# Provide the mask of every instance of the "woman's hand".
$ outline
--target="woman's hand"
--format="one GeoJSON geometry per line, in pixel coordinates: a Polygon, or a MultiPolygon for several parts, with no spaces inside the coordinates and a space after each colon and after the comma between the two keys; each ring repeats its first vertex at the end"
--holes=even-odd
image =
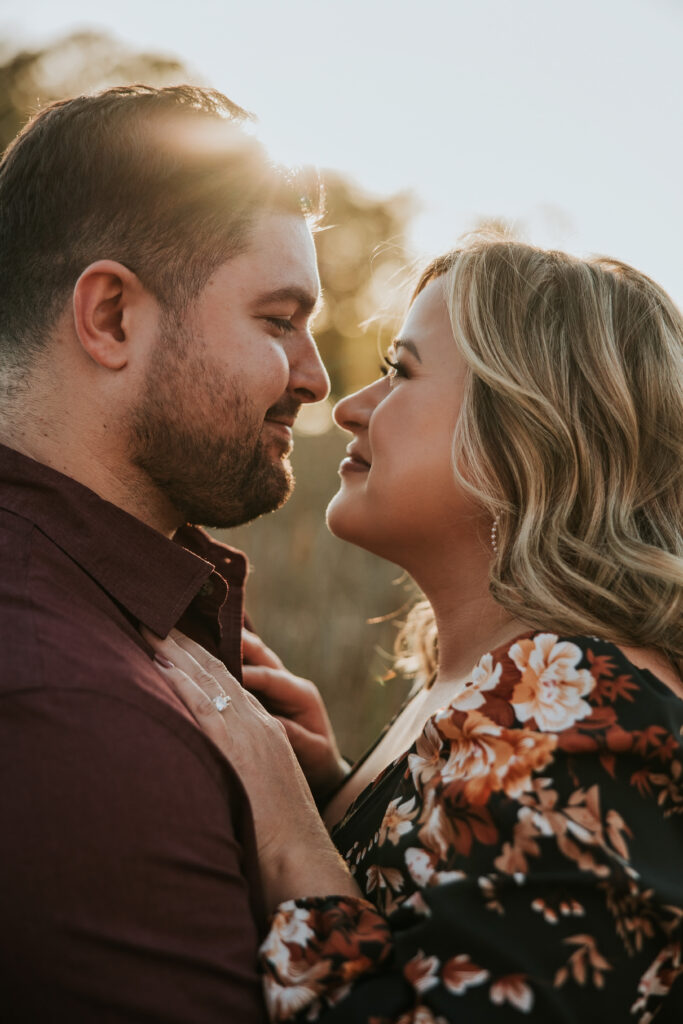
{"type": "Polygon", "coordinates": [[[154,650],[156,667],[191,713],[204,733],[212,740],[234,767],[247,791],[252,808],[263,889],[269,912],[285,900],[306,896],[359,895],[359,890],[329,837],[315,807],[311,794],[283,727],[258,701],[236,681],[223,664],[194,642],[175,630],[163,641],[141,626],[143,636],[154,650]]]}
{"type": "Polygon", "coordinates": [[[317,688],[311,681],[295,676],[286,669],[276,654],[255,634],[245,629],[243,633],[243,648],[244,658],[243,675],[245,687],[256,695],[268,711],[282,723],[319,807],[323,806],[329,796],[341,783],[349,771],[349,766],[340,755],[334,734],[323,701],[317,688]]]}

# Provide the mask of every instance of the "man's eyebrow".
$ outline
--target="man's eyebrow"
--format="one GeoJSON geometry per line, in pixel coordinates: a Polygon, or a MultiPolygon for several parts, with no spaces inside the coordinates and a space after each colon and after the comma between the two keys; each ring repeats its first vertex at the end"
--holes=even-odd
{"type": "Polygon", "coordinates": [[[422,361],[415,343],[408,339],[396,338],[393,342],[393,348],[396,350],[403,348],[410,352],[420,364],[422,361]]]}
{"type": "Polygon", "coordinates": [[[285,287],[258,295],[255,300],[256,305],[265,305],[271,303],[284,302],[294,300],[305,314],[312,317],[318,312],[322,305],[323,299],[321,294],[316,295],[298,286],[285,286],[285,287]]]}

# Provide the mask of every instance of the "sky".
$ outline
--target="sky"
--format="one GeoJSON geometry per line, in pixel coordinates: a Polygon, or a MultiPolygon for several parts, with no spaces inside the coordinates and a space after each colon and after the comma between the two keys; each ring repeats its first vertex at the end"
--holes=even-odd
{"type": "Polygon", "coordinates": [[[130,45],[180,57],[200,77],[258,115],[261,134],[279,158],[291,163],[309,162],[343,171],[369,192],[382,196],[408,189],[416,199],[410,238],[416,255],[428,257],[448,248],[480,218],[499,217],[513,222],[528,241],[581,254],[600,252],[625,260],[656,279],[683,305],[683,0],[432,0],[194,0],[190,3],[120,0],[108,6],[75,0],[0,0],[0,39],[38,45],[76,28],[105,28],[130,45]]]}

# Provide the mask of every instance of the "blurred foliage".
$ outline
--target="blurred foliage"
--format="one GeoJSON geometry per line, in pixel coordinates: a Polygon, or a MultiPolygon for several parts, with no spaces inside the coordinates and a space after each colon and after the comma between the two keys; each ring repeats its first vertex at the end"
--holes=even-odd
{"type": "MultiPolygon", "coordinates": [[[[254,569],[248,592],[248,606],[255,625],[293,671],[319,682],[345,754],[357,756],[372,739],[403,698],[408,684],[397,679],[386,685],[395,634],[395,613],[409,598],[400,570],[330,536],[324,524],[324,509],[338,482],[337,469],[346,442],[330,418],[330,402],[305,409],[293,459],[297,480],[296,494],[278,514],[222,535],[228,542],[246,549],[254,569]],[[367,619],[390,617],[371,626],[367,619]]],[[[325,303],[314,329],[332,380],[332,393],[336,397],[363,386],[378,375],[378,345],[386,345],[403,308],[406,259],[405,231],[413,207],[409,195],[374,198],[334,171],[325,172],[326,212],[316,236],[325,303]]],[[[3,149],[32,114],[53,100],[135,81],[160,86],[198,80],[178,59],[153,53],[139,53],[101,32],[79,32],[56,40],[39,49],[0,52],[0,142],[3,149]]]]}
{"type": "Polygon", "coordinates": [[[405,238],[406,228],[413,210],[413,201],[408,193],[382,199],[370,196],[337,173],[328,170],[324,175],[326,198],[326,212],[316,237],[319,264],[325,302],[314,328],[317,342],[331,378],[332,392],[337,397],[362,387],[378,375],[379,348],[387,348],[396,327],[397,314],[402,312],[405,301],[407,256],[405,238]]]}
{"type": "Polygon", "coordinates": [[[4,150],[30,116],[49,103],[67,97],[95,91],[112,86],[140,82],[158,86],[181,83],[192,77],[185,66],[176,58],[131,50],[121,42],[102,32],[82,31],[64,36],[39,49],[26,49],[11,53],[6,43],[0,58],[0,148],[4,150]]]}

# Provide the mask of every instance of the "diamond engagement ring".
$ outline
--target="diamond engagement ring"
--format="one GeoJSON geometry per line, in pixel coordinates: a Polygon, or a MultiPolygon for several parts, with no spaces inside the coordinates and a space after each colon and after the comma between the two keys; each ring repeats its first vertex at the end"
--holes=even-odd
{"type": "Polygon", "coordinates": [[[232,698],[223,692],[222,692],[213,698],[212,697],[212,702],[218,712],[221,712],[227,708],[232,702],[232,698]]]}

